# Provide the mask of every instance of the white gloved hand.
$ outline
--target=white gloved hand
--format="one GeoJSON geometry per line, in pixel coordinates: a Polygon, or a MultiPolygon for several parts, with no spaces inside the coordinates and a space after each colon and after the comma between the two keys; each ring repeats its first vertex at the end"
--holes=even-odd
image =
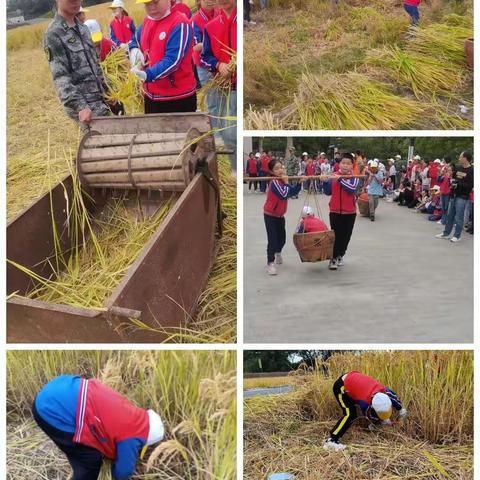
{"type": "Polygon", "coordinates": [[[129,51],[129,55],[130,63],[133,68],[139,68],[145,65],[145,59],[143,54],[140,49],[136,48],[134,48],[129,51]]]}
{"type": "Polygon", "coordinates": [[[383,420],[381,423],[382,426],[388,426],[392,425],[392,421],[389,419],[385,419],[387,420],[383,420]]]}
{"type": "Polygon", "coordinates": [[[407,417],[407,410],[404,408],[402,408],[399,412],[399,417],[403,419],[407,417]]]}
{"type": "Polygon", "coordinates": [[[147,75],[145,71],[139,69],[134,67],[135,68],[131,68],[131,73],[135,75],[141,80],[145,82],[146,81],[147,75]]]}

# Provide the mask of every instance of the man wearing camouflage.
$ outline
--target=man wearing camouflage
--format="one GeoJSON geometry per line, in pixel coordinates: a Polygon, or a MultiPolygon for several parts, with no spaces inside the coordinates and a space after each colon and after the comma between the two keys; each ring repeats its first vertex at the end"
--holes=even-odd
{"type": "Polygon", "coordinates": [[[45,33],[44,38],[44,48],[59,98],[70,118],[79,123],[83,128],[87,128],[93,116],[104,116],[109,114],[110,110],[104,99],[104,79],[96,50],[91,40],[91,36],[87,27],[80,23],[76,17],[81,7],[82,0],[56,0],[57,6],[57,14],[45,33]]]}
{"type": "MultiPolygon", "coordinates": [[[[290,147],[286,153],[285,160],[285,164],[287,176],[295,176],[299,175],[299,161],[295,154],[295,147],[290,147]]],[[[296,185],[298,182],[295,180],[291,180],[289,183],[292,185],[296,185]]],[[[298,195],[290,197],[298,199],[298,195]]]]}

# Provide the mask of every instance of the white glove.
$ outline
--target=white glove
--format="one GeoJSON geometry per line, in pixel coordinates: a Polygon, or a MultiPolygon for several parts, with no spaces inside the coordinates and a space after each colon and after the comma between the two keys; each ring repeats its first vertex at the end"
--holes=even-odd
{"type": "Polygon", "coordinates": [[[407,410],[404,408],[402,408],[399,412],[399,417],[403,419],[407,417],[407,410]]]}
{"type": "Polygon", "coordinates": [[[131,65],[133,68],[137,68],[141,67],[145,65],[145,59],[143,54],[140,49],[136,48],[134,48],[129,51],[129,57],[131,65]]]}
{"type": "Polygon", "coordinates": [[[139,69],[134,67],[135,68],[131,68],[131,73],[135,75],[141,80],[145,82],[146,81],[147,75],[145,71],[139,69]]]}
{"type": "Polygon", "coordinates": [[[387,420],[383,420],[381,423],[382,426],[388,426],[392,425],[392,421],[389,419],[385,419],[387,420]]]}

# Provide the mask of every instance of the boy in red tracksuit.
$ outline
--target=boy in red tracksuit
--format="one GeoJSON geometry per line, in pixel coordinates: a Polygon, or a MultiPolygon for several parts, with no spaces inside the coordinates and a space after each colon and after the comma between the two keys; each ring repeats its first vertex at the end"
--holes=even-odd
{"type": "Polygon", "coordinates": [[[343,266],[343,257],[345,254],[352,234],[356,216],[356,192],[359,182],[359,178],[334,178],[343,175],[352,175],[353,169],[353,156],[349,153],[344,153],[338,165],[338,170],[333,173],[334,179],[324,178],[324,191],[327,195],[331,195],[331,199],[329,203],[330,213],[330,224],[335,233],[335,239],[333,251],[333,257],[330,261],[329,266],[329,270],[337,270],[339,266],[343,266]]]}
{"type": "MultiPolygon", "coordinates": [[[[260,165],[259,176],[261,177],[265,177],[269,176],[270,169],[269,168],[269,164],[272,159],[271,158],[266,152],[263,152],[260,158],[260,165]]],[[[261,179],[260,184],[260,192],[264,193],[266,192],[267,184],[268,182],[264,180],[262,181],[261,179]]]]}
{"type": "Polygon", "coordinates": [[[419,10],[418,8],[421,2],[421,0],[404,0],[404,7],[405,11],[409,14],[411,20],[411,24],[414,26],[418,25],[418,24],[420,20],[420,15],[419,10]]]}
{"type": "Polygon", "coordinates": [[[110,24],[110,38],[116,47],[126,47],[134,35],[136,30],[134,21],[128,14],[124,7],[124,4],[122,0],[114,0],[109,8],[113,10],[113,18],[110,24]]]}
{"type": "MultiPolygon", "coordinates": [[[[247,161],[246,170],[247,175],[250,177],[257,177],[258,175],[257,164],[257,160],[254,155],[253,152],[251,152],[247,161]]],[[[256,192],[257,191],[258,181],[249,181],[249,186],[248,190],[250,191],[253,183],[254,192],[256,192]]]]}
{"type": "Polygon", "coordinates": [[[101,62],[103,62],[110,53],[116,49],[115,45],[109,39],[104,37],[99,24],[96,20],[92,19],[88,19],[84,23],[89,29],[91,33],[91,38],[99,56],[101,62]]]}
{"type": "MultiPolygon", "coordinates": [[[[226,147],[236,152],[237,81],[236,66],[232,60],[236,57],[237,47],[237,13],[236,0],[217,0],[217,8],[221,10],[219,14],[207,23],[204,29],[203,44],[201,55],[201,66],[210,71],[213,75],[221,78],[226,88],[216,88],[210,89],[211,96],[211,106],[210,113],[212,117],[216,117],[215,125],[221,136],[226,147]]],[[[232,169],[236,171],[236,153],[231,153],[229,157],[232,169]]]]}
{"type": "Polygon", "coordinates": [[[132,66],[131,71],[144,82],[145,113],[195,112],[197,108],[196,83],[192,64],[193,42],[193,29],[190,22],[182,12],[170,10],[170,0],[137,0],[136,3],[144,3],[147,16],[129,44],[129,53],[132,66]]]}
{"type": "MultiPolygon", "coordinates": [[[[314,176],[315,172],[315,166],[312,158],[308,156],[307,161],[305,167],[305,174],[307,177],[314,176]]],[[[305,188],[308,192],[309,191],[311,187],[314,192],[315,192],[315,184],[314,180],[307,179],[305,183],[305,188]]]]}
{"type": "Polygon", "coordinates": [[[269,170],[274,177],[278,177],[270,182],[267,191],[266,201],[263,208],[265,225],[266,226],[268,243],[267,246],[267,273],[270,275],[277,275],[275,264],[283,264],[281,252],[286,242],[285,218],[284,216],[287,210],[288,198],[298,194],[301,187],[300,181],[296,186],[289,185],[284,166],[280,160],[275,159],[270,161],[268,166],[269,170]]]}
{"type": "Polygon", "coordinates": [[[304,206],[302,210],[302,219],[297,229],[296,233],[314,233],[327,231],[328,229],[327,225],[314,214],[313,209],[309,206],[304,206]]]}
{"type": "Polygon", "coordinates": [[[164,425],[159,415],[152,410],[147,411],[133,405],[124,397],[95,379],[88,379],[72,375],[63,375],[54,379],[44,386],[35,398],[32,408],[34,418],[38,425],[66,455],[73,470],[73,480],[97,480],[104,457],[113,460],[112,475],[115,480],[126,480],[134,474],[138,456],[142,459],[148,446],[152,445],[162,440],[164,435],[164,425]]]}
{"type": "Polygon", "coordinates": [[[211,21],[214,17],[220,13],[220,11],[214,8],[216,3],[212,0],[201,0],[197,3],[199,7],[197,13],[192,17],[192,21],[194,32],[193,60],[196,67],[201,85],[205,86],[211,78],[211,72],[201,65],[201,58],[200,58],[203,47],[203,34],[206,24],[211,21]]]}
{"type": "Polygon", "coordinates": [[[357,417],[356,406],[359,406],[363,415],[369,419],[373,424],[391,425],[392,407],[399,412],[400,418],[405,418],[407,414],[396,394],[373,378],[369,376],[356,371],[352,371],[339,377],[333,386],[333,393],[342,410],[343,415],[330,432],[330,436],[324,444],[325,449],[343,450],[346,446],[339,443],[339,439],[343,436],[357,417]]]}

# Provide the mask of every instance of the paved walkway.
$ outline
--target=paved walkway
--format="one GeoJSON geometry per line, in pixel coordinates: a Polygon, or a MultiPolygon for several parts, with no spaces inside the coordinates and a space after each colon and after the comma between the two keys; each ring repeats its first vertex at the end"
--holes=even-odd
{"type": "Polygon", "coordinates": [[[250,389],[244,391],[244,398],[249,398],[257,396],[273,395],[278,394],[289,393],[294,390],[292,386],[279,386],[281,387],[260,388],[250,389]]]}
{"type": "MultiPolygon", "coordinates": [[[[279,266],[278,276],[268,276],[265,271],[266,257],[266,236],[262,211],[265,195],[248,193],[244,192],[244,341],[252,343],[462,343],[473,342],[473,235],[463,232],[461,242],[456,244],[433,237],[442,231],[441,226],[427,220],[426,216],[381,200],[378,206],[375,223],[358,215],[344,266],[337,271],[328,271],[328,262],[301,263],[292,241],[292,237],[303,201],[302,196],[297,200],[289,200],[289,210],[287,214],[287,244],[283,253],[284,265],[279,266]]],[[[318,194],[324,214],[328,216],[328,197],[318,194]]]]}

